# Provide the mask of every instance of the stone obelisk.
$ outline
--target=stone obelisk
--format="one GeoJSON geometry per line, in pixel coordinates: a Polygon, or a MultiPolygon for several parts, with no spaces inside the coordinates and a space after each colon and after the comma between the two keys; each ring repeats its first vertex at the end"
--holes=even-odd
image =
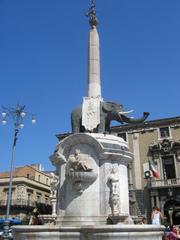
{"type": "Polygon", "coordinates": [[[87,96],[83,98],[82,115],[82,124],[85,128],[91,132],[97,127],[100,122],[100,102],[102,101],[101,94],[100,72],[100,57],[99,36],[97,30],[98,20],[96,16],[94,0],[92,0],[90,8],[87,14],[89,18],[90,29],[89,33],[88,54],[88,87],[87,96]]]}
{"type": "Polygon", "coordinates": [[[100,98],[101,97],[101,93],[100,74],[100,59],[99,36],[97,30],[98,21],[95,12],[95,8],[94,1],[92,1],[90,9],[88,13],[90,26],[89,36],[88,63],[88,97],[96,98],[100,98]]]}

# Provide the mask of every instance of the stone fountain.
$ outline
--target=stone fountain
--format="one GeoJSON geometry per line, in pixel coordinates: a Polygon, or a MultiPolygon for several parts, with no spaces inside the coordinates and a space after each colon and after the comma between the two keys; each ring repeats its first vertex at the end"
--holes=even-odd
{"type": "Polygon", "coordinates": [[[123,108],[122,104],[104,101],[101,96],[99,38],[97,30],[98,21],[96,15],[94,1],[91,0],[91,5],[87,15],[89,18],[90,27],[89,36],[89,49],[88,60],[89,66],[88,89],[87,96],[83,98],[83,102],[81,106],[73,110],[71,117],[72,121],[72,134],[62,140],[57,146],[51,158],[51,162],[56,168],[56,175],[59,176],[57,192],[57,204],[56,209],[57,213],[56,226],[22,226],[14,227],[14,239],[19,240],[25,240],[48,239],[55,240],[60,239],[65,240],[87,240],[91,239],[98,240],[116,240],[114,239],[129,240],[141,239],[162,240],[163,230],[163,226],[144,225],[134,225],[129,212],[129,201],[128,178],[127,166],[133,160],[133,156],[128,147],[127,143],[121,138],[109,134],[111,121],[115,120],[121,123],[137,123],[142,122],[147,118],[148,113],[144,113],[143,117],[136,119],[129,118],[123,108]]]}

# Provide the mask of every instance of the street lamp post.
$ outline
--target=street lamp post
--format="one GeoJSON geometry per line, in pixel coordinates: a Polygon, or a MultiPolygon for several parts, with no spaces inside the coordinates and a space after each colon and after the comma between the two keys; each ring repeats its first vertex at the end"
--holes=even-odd
{"type": "Polygon", "coordinates": [[[9,108],[3,107],[2,116],[2,124],[5,125],[6,125],[7,121],[7,117],[12,117],[14,124],[14,132],[12,148],[12,155],[10,165],[10,175],[8,191],[7,205],[6,214],[6,220],[4,226],[3,238],[6,239],[12,239],[12,237],[10,234],[9,228],[10,226],[9,217],[11,204],[12,196],[12,190],[13,174],[15,157],[16,147],[16,142],[17,144],[19,130],[24,127],[24,120],[25,116],[31,116],[33,125],[36,121],[34,115],[30,113],[25,111],[25,105],[21,106],[22,105],[17,104],[16,108],[9,108]]]}

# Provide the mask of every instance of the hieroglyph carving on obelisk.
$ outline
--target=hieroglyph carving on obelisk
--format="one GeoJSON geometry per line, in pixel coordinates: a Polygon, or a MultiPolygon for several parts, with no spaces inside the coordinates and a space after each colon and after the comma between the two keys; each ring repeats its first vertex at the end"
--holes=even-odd
{"type": "Polygon", "coordinates": [[[82,124],[87,130],[91,131],[97,127],[97,126],[100,122],[100,101],[102,101],[101,94],[100,73],[100,59],[99,40],[99,36],[97,30],[98,21],[96,16],[94,0],[91,0],[91,5],[87,15],[89,18],[90,27],[89,36],[88,57],[88,90],[87,97],[83,97],[82,118],[82,124]]]}
{"type": "Polygon", "coordinates": [[[86,130],[91,131],[95,128],[97,127],[97,126],[100,122],[100,100],[99,98],[85,97],[83,98],[82,113],[82,125],[85,126],[86,130]]]}

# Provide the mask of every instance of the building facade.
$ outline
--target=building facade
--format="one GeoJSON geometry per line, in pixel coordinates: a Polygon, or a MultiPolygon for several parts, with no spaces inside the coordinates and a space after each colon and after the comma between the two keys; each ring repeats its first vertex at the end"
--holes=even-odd
{"type": "Polygon", "coordinates": [[[111,129],[111,134],[121,137],[128,142],[130,150],[134,155],[134,160],[129,167],[129,181],[131,214],[135,216],[147,216],[149,223],[152,207],[157,205],[163,213],[168,224],[180,224],[180,117],[176,117],[174,118],[162,119],[144,122],[144,123],[136,125],[124,125],[113,127],[111,129]]]}
{"type": "MultiPolygon", "coordinates": [[[[39,165],[33,165],[29,166],[25,166],[16,168],[13,174],[12,191],[11,205],[10,212],[10,216],[22,219],[29,216],[32,212],[34,208],[38,208],[41,214],[51,214],[50,191],[50,184],[51,178],[50,174],[46,173],[41,170],[39,165]]],[[[9,182],[9,172],[1,172],[0,175],[0,217],[5,217],[6,213],[6,209],[8,196],[9,182]]]]}

